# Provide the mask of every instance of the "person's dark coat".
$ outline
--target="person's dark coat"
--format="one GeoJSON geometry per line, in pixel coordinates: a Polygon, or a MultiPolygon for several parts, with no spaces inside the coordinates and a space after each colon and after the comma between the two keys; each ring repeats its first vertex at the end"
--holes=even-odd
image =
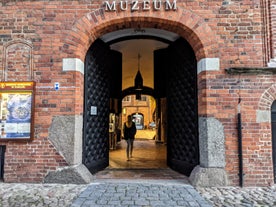
{"type": "Polygon", "coordinates": [[[131,125],[129,128],[125,122],[124,125],[123,130],[124,138],[125,140],[132,139],[136,138],[135,137],[136,131],[136,127],[134,122],[133,121],[131,125]]]}

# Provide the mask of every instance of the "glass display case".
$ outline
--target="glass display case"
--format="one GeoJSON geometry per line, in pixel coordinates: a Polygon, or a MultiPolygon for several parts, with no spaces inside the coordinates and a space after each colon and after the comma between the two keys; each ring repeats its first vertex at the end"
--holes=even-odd
{"type": "Polygon", "coordinates": [[[33,120],[34,100],[34,96],[35,82],[0,82],[0,108],[1,128],[0,141],[9,140],[31,140],[33,137],[33,120]]]}

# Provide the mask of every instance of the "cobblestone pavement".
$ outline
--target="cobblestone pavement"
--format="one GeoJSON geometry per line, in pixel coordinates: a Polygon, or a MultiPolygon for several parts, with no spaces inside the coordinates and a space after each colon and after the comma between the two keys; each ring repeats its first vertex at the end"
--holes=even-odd
{"type": "Polygon", "coordinates": [[[72,207],[106,207],[104,206],[113,207],[179,207],[211,207],[210,203],[203,199],[195,189],[190,185],[185,184],[181,182],[172,181],[164,180],[159,181],[155,180],[147,180],[137,181],[129,180],[125,181],[121,180],[117,180],[114,182],[105,182],[93,183],[88,186],[86,190],[82,192],[72,205],[72,207]]]}
{"type": "Polygon", "coordinates": [[[207,200],[212,203],[213,206],[218,207],[276,207],[276,185],[268,187],[247,187],[243,188],[235,187],[231,187],[209,188],[197,188],[198,192],[207,200]]]}
{"type": "Polygon", "coordinates": [[[128,206],[126,205],[118,205],[118,196],[125,192],[130,196],[135,191],[139,191],[141,197],[146,195],[148,200],[144,199],[140,199],[136,196],[136,206],[130,200],[122,199],[122,203],[127,204],[132,207],[137,206],[142,206],[146,207],[161,206],[175,207],[180,206],[198,206],[242,207],[271,207],[276,206],[276,186],[266,187],[246,188],[232,187],[210,188],[198,188],[196,189],[206,201],[202,199],[192,186],[185,184],[180,184],[175,181],[168,181],[164,180],[152,182],[145,180],[142,182],[131,181],[127,180],[123,182],[119,181],[113,182],[107,181],[96,181],[88,185],[58,184],[46,184],[0,183],[0,207],[46,207],[60,207],[93,206],[91,207],[104,206],[108,207],[115,206],[128,206]],[[170,201],[171,195],[176,195],[170,201]],[[95,202],[100,202],[96,205],[94,205],[95,202]],[[90,205],[84,205],[85,202],[90,205]],[[143,191],[148,194],[143,193],[143,191]]]}
{"type": "Polygon", "coordinates": [[[0,183],[0,207],[65,207],[70,206],[72,202],[77,196],[77,195],[87,187],[87,185],[75,185],[69,184],[65,185],[57,184],[34,184],[12,183],[0,183]]]}

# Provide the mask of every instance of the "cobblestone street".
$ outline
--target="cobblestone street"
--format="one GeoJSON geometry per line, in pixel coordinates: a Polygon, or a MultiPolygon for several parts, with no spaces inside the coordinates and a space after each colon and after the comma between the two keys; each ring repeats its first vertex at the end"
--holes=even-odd
{"type": "Polygon", "coordinates": [[[113,207],[175,207],[179,206],[184,207],[211,207],[210,203],[202,198],[196,190],[190,185],[184,184],[182,181],[170,180],[114,180],[113,181],[94,183],[88,186],[88,187],[73,203],[72,207],[85,207],[89,206],[98,207],[106,207],[104,206],[113,207]]]}
{"type": "MultiPolygon", "coordinates": [[[[19,207],[23,206],[30,207],[40,206],[42,207],[46,206],[51,207],[67,207],[72,206],[73,203],[83,191],[88,190],[99,188],[99,185],[94,184],[86,185],[75,185],[69,184],[65,185],[57,184],[18,184],[0,183],[0,207],[19,207]]],[[[211,206],[238,207],[242,206],[249,207],[271,207],[276,206],[276,186],[269,187],[258,187],[250,188],[229,187],[217,188],[198,188],[196,189],[211,206]]],[[[154,204],[150,205],[135,205],[138,206],[162,206],[158,201],[154,204]]],[[[197,203],[191,203],[191,206],[208,206],[206,205],[201,205],[197,203]]],[[[103,204],[97,206],[121,206],[119,205],[103,204]]],[[[96,206],[91,204],[95,201],[91,196],[90,202],[92,207],[96,206]]],[[[100,199],[106,200],[104,191],[100,199]]],[[[172,187],[170,183],[166,191],[170,191],[172,187]]],[[[184,183],[182,191],[184,193],[186,184],[184,183]]],[[[152,195],[157,194],[158,192],[152,190],[152,195]]],[[[176,184],[178,190],[181,188],[180,184],[176,184]]],[[[136,187],[132,182],[132,189],[136,187]]],[[[147,181],[143,181],[147,185],[149,185],[147,181]]],[[[76,203],[73,206],[81,206],[76,203]]],[[[111,185],[116,185],[112,181],[111,185]]],[[[162,197],[161,202],[165,200],[162,197]]],[[[177,206],[184,206],[182,205],[174,205],[177,206]]],[[[102,202],[99,199],[98,202],[102,202]]],[[[88,206],[87,204],[82,206],[88,206]]]]}
{"type": "MultiPolygon", "coordinates": [[[[137,139],[135,146],[134,156],[129,163],[125,161],[125,141],[121,142],[117,147],[117,149],[110,152],[110,167],[94,175],[94,179],[92,183],[85,185],[63,184],[36,184],[14,183],[0,183],[0,207],[103,207],[180,207],[178,206],[188,207],[276,207],[276,185],[268,187],[247,187],[243,188],[237,187],[195,188],[190,185],[187,177],[172,170],[166,167],[166,149],[165,145],[155,143],[149,134],[149,139],[145,141],[137,139]]],[[[147,137],[143,134],[140,134],[141,137],[147,137]]]]}
{"type": "Polygon", "coordinates": [[[77,185],[69,184],[65,185],[57,184],[37,184],[7,183],[0,183],[0,207],[46,207],[44,206],[51,207],[66,207],[71,205],[73,199],[75,199],[77,195],[87,187],[86,185],[77,185]]]}
{"type": "Polygon", "coordinates": [[[197,188],[198,192],[207,200],[211,202],[213,206],[218,207],[218,206],[233,207],[239,207],[243,206],[248,207],[276,207],[276,185],[269,187],[247,187],[243,188],[235,187],[208,188],[197,188]]]}

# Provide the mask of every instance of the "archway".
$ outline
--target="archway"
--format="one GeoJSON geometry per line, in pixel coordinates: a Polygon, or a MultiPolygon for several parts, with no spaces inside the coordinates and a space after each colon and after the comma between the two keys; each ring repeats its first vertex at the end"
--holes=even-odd
{"type": "MultiPolygon", "coordinates": [[[[189,176],[194,167],[199,164],[198,124],[197,101],[197,62],[192,48],[187,41],[180,37],[175,40],[170,42],[162,49],[158,49],[154,48],[152,59],[154,59],[154,84],[152,87],[157,100],[167,99],[167,109],[158,101],[158,114],[167,110],[167,120],[162,121],[167,122],[168,134],[168,139],[167,160],[170,167],[189,176]]],[[[108,149],[108,121],[109,111],[112,110],[120,114],[121,109],[109,105],[111,99],[121,99],[119,88],[122,78],[115,79],[115,76],[109,76],[116,71],[121,75],[120,68],[125,63],[119,63],[120,56],[114,56],[114,52],[108,47],[112,44],[107,41],[106,35],[93,43],[87,53],[85,64],[85,81],[84,134],[83,163],[89,169],[92,174],[108,166],[109,162],[108,149]],[[96,108],[97,114],[91,114],[92,108],[96,108]]],[[[141,94],[146,91],[146,87],[141,89],[141,94]]],[[[149,35],[141,38],[147,39],[149,35]]],[[[136,40],[142,37],[136,36],[136,40]]],[[[159,125],[163,126],[163,122],[159,125]]],[[[158,118],[162,117],[159,114],[158,118]]]]}
{"type": "MultiPolygon", "coordinates": [[[[216,48],[217,46],[216,36],[208,25],[199,16],[195,15],[190,11],[181,8],[174,12],[171,18],[166,18],[172,12],[160,12],[157,18],[154,12],[140,14],[139,12],[120,12],[114,16],[113,13],[107,13],[100,10],[96,10],[86,15],[75,23],[71,31],[64,34],[62,51],[68,64],[63,65],[64,70],[68,71],[72,69],[70,63],[77,67],[73,70],[85,75],[87,71],[83,71],[83,67],[79,67],[86,56],[88,48],[96,42],[105,34],[115,31],[126,29],[149,28],[160,29],[176,33],[185,40],[186,40],[191,47],[197,64],[197,78],[199,83],[202,83],[198,89],[199,105],[199,112],[198,117],[199,129],[200,164],[193,174],[192,179],[197,180],[196,182],[200,182],[204,176],[204,183],[210,182],[206,185],[212,185],[213,181],[210,177],[213,173],[221,173],[216,179],[224,183],[226,178],[225,166],[224,139],[223,128],[217,120],[208,116],[208,106],[204,97],[208,97],[208,90],[205,90],[206,85],[206,74],[212,70],[216,71],[220,69],[218,56],[216,48]],[[219,145],[220,149],[215,152],[208,150],[208,146],[214,142],[214,138],[219,145]],[[216,131],[219,124],[219,135],[216,131]],[[213,136],[215,134],[219,136],[213,136]]],[[[86,132],[77,129],[75,131],[75,142],[76,146],[83,145],[79,137],[84,137],[86,132]]],[[[79,164],[79,169],[85,168],[79,161],[83,153],[79,151],[75,151],[71,154],[75,156],[74,163],[79,164]]],[[[84,110],[87,112],[97,112],[96,107],[82,109],[82,107],[77,107],[75,113],[82,114],[84,110]]],[[[83,86],[83,80],[80,75],[76,80],[76,84],[83,86]]],[[[79,104],[83,97],[81,93],[80,96],[76,96],[76,102],[79,104]]],[[[75,116],[74,123],[78,123],[79,118],[75,116]]],[[[86,126],[86,121],[83,119],[84,127],[86,126]]],[[[117,103],[114,99],[113,103],[117,103]]]]}

